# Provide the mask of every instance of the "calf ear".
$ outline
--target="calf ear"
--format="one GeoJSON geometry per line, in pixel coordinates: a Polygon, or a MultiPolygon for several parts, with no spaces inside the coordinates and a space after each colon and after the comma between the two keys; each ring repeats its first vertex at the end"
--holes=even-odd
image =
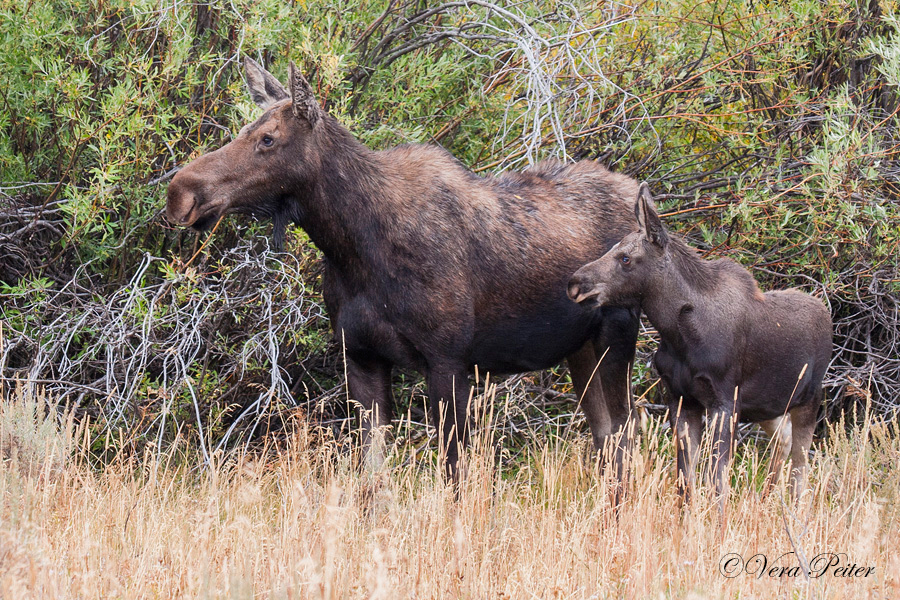
{"type": "Polygon", "coordinates": [[[249,91],[254,102],[262,108],[267,109],[276,103],[289,97],[289,93],[281,83],[271,74],[250,57],[244,56],[244,76],[249,91]]]}
{"type": "Polygon", "coordinates": [[[668,242],[668,238],[667,233],[655,209],[651,193],[649,187],[646,183],[642,183],[640,189],[635,209],[640,231],[645,235],[646,239],[657,246],[664,247],[668,242]]]}
{"type": "Polygon", "coordinates": [[[312,88],[296,67],[292,61],[290,64],[290,79],[289,84],[294,115],[299,118],[304,118],[314,127],[319,120],[323,112],[321,107],[315,97],[312,88]]]}

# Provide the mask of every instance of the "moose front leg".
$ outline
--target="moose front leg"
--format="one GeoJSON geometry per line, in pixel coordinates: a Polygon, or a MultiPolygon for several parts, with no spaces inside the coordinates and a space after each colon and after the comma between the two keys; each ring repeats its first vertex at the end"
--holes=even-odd
{"type": "Polygon", "coordinates": [[[567,357],[567,361],[576,396],[580,406],[584,412],[592,435],[593,446],[595,451],[602,451],[605,442],[612,432],[611,418],[609,412],[599,380],[597,385],[590,385],[598,367],[598,362],[592,343],[588,342],[578,351],[567,357]]]}
{"type": "Polygon", "coordinates": [[[469,405],[470,389],[467,370],[464,366],[438,363],[428,368],[426,379],[431,414],[438,434],[440,456],[443,460],[444,473],[448,480],[455,484],[459,482],[460,476],[458,465],[460,452],[467,447],[469,430],[469,405]]]}
{"type": "Polygon", "coordinates": [[[385,460],[385,433],[391,424],[393,416],[393,400],[391,388],[391,364],[379,358],[352,358],[348,356],[346,360],[347,376],[350,398],[357,403],[360,423],[362,458],[361,464],[368,470],[378,470],[385,460]]]}
{"type": "Polygon", "coordinates": [[[628,427],[632,409],[631,388],[631,369],[633,364],[639,319],[636,311],[614,308],[604,308],[601,330],[595,339],[589,341],[580,349],[566,358],[576,395],[590,428],[595,452],[599,452],[603,465],[612,466],[617,484],[612,496],[613,505],[618,506],[623,499],[627,460],[630,444],[628,427]]]}
{"type": "Polygon", "coordinates": [[[696,473],[701,439],[703,410],[696,402],[690,399],[679,399],[678,403],[674,402],[669,406],[669,419],[676,447],[676,462],[677,484],[683,503],[688,501],[695,492],[696,473]]]}
{"type": "Polygon", "coordinates": [[[597,393],[591,395],[592,400],[602,402],[609,417],[609,428],[605,435],[615,436],[613,455],[617,479],[623,484],[626,476],[626,461],[632,442],[628,428],[632,415],[633,405],[631,389],[631,375],[640,320],[639,311],[631,309],[604,307],[600,331],[593,344],[596,361],[596,374],[589,387],[595,389],[597,393]]]}
{"type": "Polygon", "coordinates": [[[736,402],[733,401],[727,404],[721,404],[708,411],[708,426],[712,428],[712,473],[714,486],[718,500],[719,512],[723,515],[730,487],[729,467],[732,458],[737,412],[735,406],[736,402]]]}
{"type": "Polygon", "coordinates": [[[717,495],[720,516],[723,516],[729,489],[729,478],[728,467],[731,461],[736,423],[740,409],[738,388],[732,383],[732,379],[715,374],[701,373],[693,376],[692,389],[695,400],[707,410],[707,430],[711,437],[711,467],[712,483],[717,495]]]}

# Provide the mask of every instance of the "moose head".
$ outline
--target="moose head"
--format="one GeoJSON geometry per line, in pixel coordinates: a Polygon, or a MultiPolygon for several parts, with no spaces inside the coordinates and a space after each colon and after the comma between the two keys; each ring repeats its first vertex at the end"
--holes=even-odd
{"type": "Polygon", "coordinates": [[[321,155],[320,131],[328,116],[318,103],[309,84],[291,62],[290,66],[289,85],[287,89],[272,75],[248,56],[244,61],[245,80],[253,100],[266,111],[261,117],[241,129],[238,136],[222,148],[199,157],[177,173],[168,187],[167,214],[170,221],[199,230],[207,229],[227,213],[243,213],[272,218],[275,223],[276,246],[280,244],[287,222],[302,220],[295,196],[309,188],[320,169],[321,155]]]}

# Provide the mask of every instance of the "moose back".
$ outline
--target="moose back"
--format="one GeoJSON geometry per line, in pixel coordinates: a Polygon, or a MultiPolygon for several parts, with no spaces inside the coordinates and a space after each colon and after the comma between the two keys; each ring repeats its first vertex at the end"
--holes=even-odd
{"type": "Polygon", "coordinates": [[[580,268],[569,281],[569,296],[584,306],[640,307],[660,334],[660,345],[653,361],[669,393],[669,417],[677,442],[676,460],[684,492],[692,489],[704,412],[712,426],[715,483],[723,502],[727,485],[726,466],[731,455],[735,421],[760,423],[775,439],[770,484],[774,482],[788,452],[792,462],[792,488],[796,494],[803,488],[807,469],[807,457],[822,400],[822,381],[831,357],[832,325],[829,311],[820,300],[796,290],[761,292],[750,272],[729,259],[704,260],[682,240],[668,234],[654,208],[649,189],[644,183],[634,209],[640,229],[624,237],[604,257],[580,268]]]}
{"type": "Polygon", "coordinates": [[[455,478],[458,454],[467,437],[468,373],[477,365],[482,372],[513,373],[552,367],[566,357],[597,448],[626,422],[630,408],[630,372],[638,326],[637,310],[613,308],[594,312],[569,301],[565,285],[576,268],[597,258],[635,227],[630,207],[638,190],[637,182],[589,160],[567,165],[550,160],[525,171],[484,178],[472,173],[439,146],[405,145],[382,151],[369,150],[320,107],[309,85],[291,63],[288,89],[251,59],[245,59],[245,78],[253,100],[266,111],[230,143],[191,162],[174,177],[168,189],[167,215],[173,221],[202,231],[228,213],[239,212],[272,218],[277,241],[289,222],[302,226],[325,257],[324,299],[336,338],[344,346],[350,397],[361,406],[362,446],[374,455],[372,428],[390,425],[393,412],[391,369],[396,365],[419,370],[426,379],[430,407],[441,436],[448,475],[455,478]]]}

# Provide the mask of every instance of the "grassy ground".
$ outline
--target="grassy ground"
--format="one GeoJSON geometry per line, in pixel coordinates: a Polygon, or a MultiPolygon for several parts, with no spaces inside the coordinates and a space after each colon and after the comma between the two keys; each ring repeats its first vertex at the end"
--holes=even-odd
{"type": "Polygon", "coordinates": [[[100,469],[87,464],[84,429],[44,416],[46,400],[19,389],[6,395],[0,408],[0,598],[771,598],[900,598],[900,559],[897,555],[900,439],[889,426],[876,422],[847,434],[837,427],[815,447],[808,493],[797,508],[783,502],[784,490],[764,498],[760,494],[764,449],[744,444],[735,465],[727,522],[721,526],[709,493],[702,493],[688,512],[679,510],[672,483],[671,441],[657,419],[646,421],[627,501],[617,516],[609,506],[607,480],[585,467],[583,442],[570,435],[536,437],[523,462],[499,470],[487,449],[495,443],[487,426],[478,434],[458,503],[434,474],[434,467],[406,448],[396,448],[383,472],[360,476],[335,444],[304,428],[302,418],[283,446],[199,468],[189,452],[116,460],[100,469]],[[809,580],[796,570],[759,575],[763,555],[771,566],[791,568],[804,560],[817,570],[809,580]],[[867,577],[849,577],[839,569],[851,564],[874,569],[867,577]],[[838,562],[822,574],[824,564],[814,557],[833,552],[838,562]]]}

